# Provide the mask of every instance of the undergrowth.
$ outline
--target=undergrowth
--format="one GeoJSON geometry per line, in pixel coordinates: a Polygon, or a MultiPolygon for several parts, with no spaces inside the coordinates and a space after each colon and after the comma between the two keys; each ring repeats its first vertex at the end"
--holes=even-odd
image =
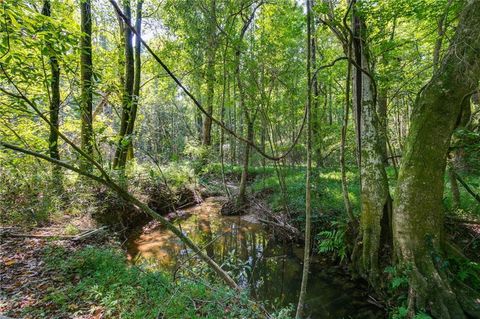
{"type": "MultiPolygon", "coordinates": [[[[59,308],[66,313],[72,315],[71,305],[80,303],[80,309],[87,312],[98,307],[102,309],[104,318],[126,318],[130,319],[169,318],[258,318],[260,314],[258,309],[248,302],[246,293],[235,292],[218,282],[199,277],[188,276],[183,274],[174,281],[169,274],[156,270],[151,269],[146,265],[133,266],[128,264],[125,256],[121,251],[111,248],[101,248],[87,247],[71,254],[63,250],[52,250],[45,255],[49,256],[47,263],[49,267],[65,278],[65,284],[61,287],[54,287],[43,298],[46,303],[51,303],[50,307],[59,308]]],[[[39,317],[48,318],[48,310],[42,309],[26,309],[31,314],[35,314],[39,317]]]]}

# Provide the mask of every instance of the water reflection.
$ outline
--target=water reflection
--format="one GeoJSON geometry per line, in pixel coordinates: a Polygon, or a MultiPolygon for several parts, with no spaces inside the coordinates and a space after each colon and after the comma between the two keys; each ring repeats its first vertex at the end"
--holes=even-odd
{"type": "MultiPolygon", "coordinates": [[[[266,302],[271,309],[297,303],[302,274],[301,257],[303,253],[302,249],[291,244],[279,243],[270,238],[261,225],[255,222],[254,216],[229,217],[219,215],[222,200],[218,198],[209,198],[203,203],[188,210],[192,217],[177,223],[183,232],[206,251],[208,255],[226,268],[234,269],[239,285],[250,290],[252,297],[266,302]]],[[[381,318],[382,314],[367,302],[361,289],[337,268],[315,263],[311,266],[311,272],[306,303],[307,311],[313,318],[381,318]]],[[[189,252],[175,236],[161,227],[134,235],[126,244],[132,261],[138,258],[153,260],[158,266],[173,272],[189,252]]]]}

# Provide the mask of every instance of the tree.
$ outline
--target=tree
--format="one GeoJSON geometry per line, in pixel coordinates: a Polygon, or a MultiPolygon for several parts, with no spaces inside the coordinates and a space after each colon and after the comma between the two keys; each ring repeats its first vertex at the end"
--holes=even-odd
{"type": "MultiPolygon", "coordinates": [[[[236,67],[235,71],[236,81],[238,88],[239,103],[242,114],[247,127],[246,140],[253,142],[254,134],[254,123],[256,115],[251,115],[246,102],[246,93],[241,73],[242,44],[246,33],[255,16],[255,12],[262,3],[258,4],[259,5],[254,4],[255,6],[250,14],[243,17],[243,23],[237,43],[237,46],[235,50],[235,61],[236,67]]],[[[241,178],[236,203],[236,209],[242,209],[246,202],[246,191],[251,147],[250,143],[244,143],[244,148],[242,168],[241,178]]]]}
{"type": "Polygon", "coordinates": [[[132,137],[127,140],[129,141],[128,148],[126,156],[126,160],[134,158],[133,149],[133,136],[134,130],[138,109],[140,93],[141,81],[141,42],[140,38],[141,36],[142,14],[142,10],[143,0],[137,0],[136,15],[136,20],[135,27],[138,33],[135,37],[134,62],[134,73],[133,96],[132,107],[130,111],[129,121],[127,126],[126,135],[132,137]]]}
{"type": "Polygon", "coordinates": [[[303,310],[306,294],[309,274],[311,247],[311,219],[312,215],[311,198],[311,182],[312,160],[312,110],[312,96],[313,84],[311,68],[315,61],[315,56],[312,54],[315,49],[312,34],[313,19],[312,18],[312,5],[311,0],[307,0],[306,4],[307,8],[307,90],[307,105],[306,112],[307,128],[306,132],[307,138],[307,147],[306,180],[305,185],[306,189],[305,204],[305,236],[304,253],[302,279],[298,303],[296,313],[296,318],[299,319],[303,317],[303,310]]]}
{"type": "Polygon", "coordinates": [[[478,294],[467,295],[468,288],[449,280],[444,258],[445,247],[444,222],[442,203],[446,157],[452,134],[463,111],[462,104],[477,89],[480,76],[480,59],[478,53],[480,49],[480,1],[473,0],[467,2],[460,16],[455,35],[440,65],[429,82],[419,93],[415,103],[406,144],[403,155],[394,202],[393,225],[394,250],[399,264],[409,270],[409,307],[411,311],[418,309],[428,309],[436,318],[465,318],[467,314],[476,318],[480,317],[480,308],[478,294]]]}
{"type": "MultiPolygon", "coordinates": [[[[59,127],[60,96],[60,67],[57,58],[52,49],[51,45],[47,44],[47,47],[51,53],[50,54],[49,61],[51,73],[50,86],[50,92],[49,119],[53,126],[50,129],[48,141],[49,143],[49,151],[50,157],[58,160],[60,159],[58,143],[58,135],[56,131],[59,127]]],[[[44,0],[42,11],[42,14],[48,17],[51,17],[51,5],[50,0],[44,0]]],[[[56,185],[60,185],[59,189],[61,189],[61,172],[58,166],[53,167],[54,172],[53,177],[55,180],[56,185]]]]}
{"type": "MultiPolygon", "coordinates": [[[[207,13],[208,24],[207,35],[207,41],[206,56],[207,60],[206,71],[206,83],[207,87],[206,98],[206,106],[207,112],[211,115],[213,114],[213,110],[215,81],[215,65],[216,53],[218,45],[218,41],[216,31],[217,26],[216,15],[216,0],[210,0],[210,7],[207,13]]],[[[203,120],[202,139],[202,144],[206,146],[211,145],[211,137],[212,121],[210,117],[206,116],[203,120]]]]}
{"type": "MultiPolygon", "coordinates": [[[[133,34],[130,28],[123,26],[124,35],[123,42],[124,47],[125,63],[123,88],[122,97],[122,110],[120,124],[120,129],[118,135],[118,144],[113,162],[113,167],[123,172],[125,168],[128,149],[131,142],[131,136],[127,134],[128,127],[131,120],[131,118],[134,100],[134,85],[135,71],[133,45],[132,41],[133,37],[133,34]]],[[[131,4],[130,0],[123,0],[124,12],[129,24],[131,23],[131,4]]]]}
{"type": "MultiPolygon", "coordinates": [[[[80,108],[81,116],[81,147],[88,155],[93,155],[93,133],[92,114],[93,92],[93,76],[92,53],[92,28],[91,5],[91,0],[80,0],[81,16],[81,31],[82,33],[80,41],[80,66],[81,88],[81,104],[80,108]]],[[[89,163],[84,161],[82,165],[85,167],[89,165],[89,163]]]]}
{"type": "Polygon", "coordinates": [[[391,211],[391,204],[385,167],[379,118],[376,112],[376,91],[375,80],[370,72],[369,57],[366,41],[366,25],[358,11],[355,0],[353,0],[353,16],[352,20],[353,28],[352,40],[355,65],[353,75],[353,106],[357,131],[357,138],[358,160],[360,171],[361,193],[361,214],[360,221],[361,243],[361,254],[358,258],[358,265],[360,273],[366,277],[373,285],[378,284],[379,276],[379,253],[382,243],[386,243],[388,238],[382,237],[382,232],[388,234],[391,211]]]}

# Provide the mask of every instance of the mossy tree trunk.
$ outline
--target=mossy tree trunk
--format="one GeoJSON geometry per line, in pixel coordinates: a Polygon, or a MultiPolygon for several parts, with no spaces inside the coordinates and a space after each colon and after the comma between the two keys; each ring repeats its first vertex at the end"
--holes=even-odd
{"type": "Polygon", "coordinates": [[[399,265],[409,269],[410,278],[409,307],[412,312],[416,309],[427,309],[437,318],[466,318],[466,313],[476,318],[480,318],[480,308],[478,294],[468,297],[465,293],[468,289],[463,286],[461,290],[447,278],[448,272],[442,251],[444,222],[442,202],[446,158],[452,134],[462,113],[462,102],[477,89],[480,76],[480,0],[470,0],[466,4],[460,17],[456,33],[442,62],[430,81],[418,95],[412,117],[406,145],[404,150],[394,202],[393,227],[394,246],[399,265]]]}
{"type": "Polygon", "coordinates": [[[365,40],[365,25],[354,6],[353,15],[353,49],[354,57],[357,67],[354,67],[353,80],[353,90],[354,112],[357,123],[357,139],[361,184],[361,196],[360,241],[361,249],[354,250],[358,255],[354,257],[361,275],[367,279],[375,287],[379,282],[379,253],[384,244],[389,242],[387,236],[381,236],[389,233],[389,215],[391,204],[388,186],[388,182],[384,164],[383,142],[379,118],[376,112],[375,90],[373,80],[366,72],[369,72],[369,60],[365,40]]]}

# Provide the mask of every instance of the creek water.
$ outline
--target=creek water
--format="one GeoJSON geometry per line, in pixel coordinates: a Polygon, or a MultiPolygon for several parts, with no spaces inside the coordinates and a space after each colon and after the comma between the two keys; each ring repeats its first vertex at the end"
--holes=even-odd
{"type": "MultiPolygon", "coordinates": [[[[272,310],[296,304],[302,278],[302,268],[303,248],[290,243],[277,242],[252,215],[238,216],[221,216],[220,211],[222,202],[220,198],[208,198],[205,202],[184,211],[191,216],[176,223],[196,244],[204,248],[208,255],[220,264],[224,264],[233,271],[240,286],[248,288],[252,297],[265,303],[268,309],[272,310]]],[[[366,286],[351,279],[342,269],[331,264],[314,259],[311,267],[306,302],[306,311],[311,318],[383,318],[382,312],[368,302],[365,293],[366,286]]],[[[131,261],[146,260],[154,263],[160,268],[174,272],[178,265],[190,255],[187,249],[172,233],[161,227],[133,232],[126,244],[131,261]]]]}

